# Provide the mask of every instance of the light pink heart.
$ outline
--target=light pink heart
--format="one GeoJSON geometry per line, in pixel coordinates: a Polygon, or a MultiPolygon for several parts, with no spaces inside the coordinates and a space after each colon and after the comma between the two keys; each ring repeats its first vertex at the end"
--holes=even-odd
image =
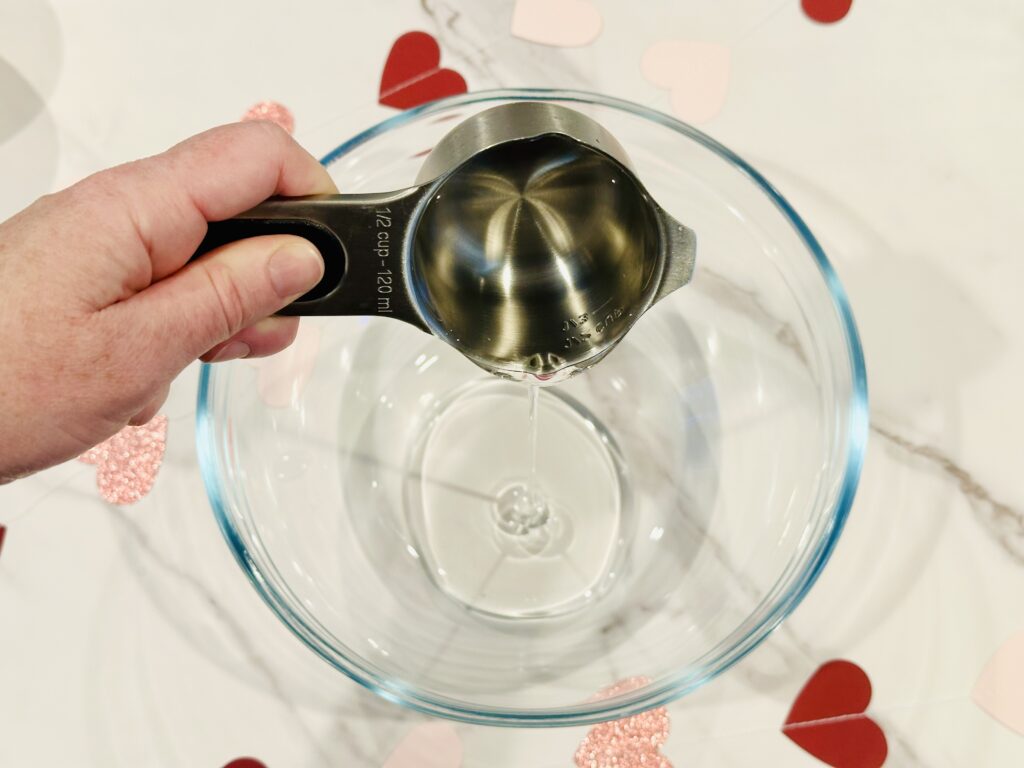
{"type": "Polygon", "coordinates": [[[158,415],[146,424],[138,427],[127,426],[112,437],[79,456],[79,462],[97,465],[97,483],[101,496],[110,503],[121,505],[133,503],[141,499],[150,491],[161,466],[165,450],[168,419],[163,415],[158,415]]]}
{"type": "Polygon", "coordinates": [[[458,768],[462,765],[463,753],[461,741],[456,731],[450,724],[442,722],[432,722],[418,725],[411,730],[386,760],[382,768],[458,768]]]}
{"type": "Polygon", "coordinates": [[[315,366],[320,346],[320,328],[308,321],[300,324],[298,333],[292,344],[283,351],[269,357],[253,359],[252,363],[258,370],[257,392],[265,404],[275,408],[286,408],[296,402],[301,395],[315,366]]]}
{"type": "Polygon", "coordinates": [[[971,697],[979,707],[991,716],[1018,734],[1024,735],[1024,630],[1012,636],[999,648],[986,665],[974,686],[971,697]]]}
{"type": "Polygon", "coordinates": [[[645,51],[641,64],[642,73],[653,84],[669,90],[672,112],[682,120],[692,123],[704,123],[718,115],[724,105],[729,85],[731,70],[731,50],[725,46],[714,42],[691,40],[665,40],[654,44],[645,51]]]}
{"type": "Polygon", "coordinates": [[[588,0],[517,0],[512,15],[511,34],[530,42],[559,47],[580,47],[592,43],[601,32],[603,21],[600,11],[588,0]]]}

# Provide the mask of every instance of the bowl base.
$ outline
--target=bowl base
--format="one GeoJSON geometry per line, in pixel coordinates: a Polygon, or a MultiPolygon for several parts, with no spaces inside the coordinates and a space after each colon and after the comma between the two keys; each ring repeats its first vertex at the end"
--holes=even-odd
{"type": "Polygon", "coordinates": [[[535,444],[530,423],[529,389],[524,385],[495,379],[479,381],[452,394],[434,418],[425,424],[406,465],[405,511],[414,545],[431,580],[442,592],[466,608],[491,616],[512,619],[553,617],[578,610],[607,592],[621,558],[628,483],[613,440],[598,420],[575,401],[551,389],[538,392],[535,444]]]}

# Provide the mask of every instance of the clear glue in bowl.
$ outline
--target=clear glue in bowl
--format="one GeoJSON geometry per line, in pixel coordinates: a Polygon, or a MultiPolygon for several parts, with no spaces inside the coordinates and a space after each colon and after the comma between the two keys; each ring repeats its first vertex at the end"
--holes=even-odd
{"type": "Polygon", "coordinates": [[[399,114],[339,146],[323,160],[344,192],[386,191],[411,185],[427,152],[458,121],[496,104],[523,99],[553,101],[584,112],[608,129],[625,147],[643,184],[668,212],[698,233],[697,266],[691,283],[650,309],[606,360],[560,385],[538,389],[489,376],[441,341],[397,321],[378,318],[306,318],[294,347],[274,358],[204,367],[198,397],[198,450],[210,501],[229,544],[260,595],[297,637],[333,668],[392,701],[438,716],[491,725],[576,725],[621,717],[677,698],[708,681],[756,647],[803,598],[831,553],[853,500],[867,431],[865,371],[857,333],[842,288],[814,237],[784,199],[742,159],[690,126],[636,104],[591,94],[556,91],[503,91],[460,95],[399,114]]]}

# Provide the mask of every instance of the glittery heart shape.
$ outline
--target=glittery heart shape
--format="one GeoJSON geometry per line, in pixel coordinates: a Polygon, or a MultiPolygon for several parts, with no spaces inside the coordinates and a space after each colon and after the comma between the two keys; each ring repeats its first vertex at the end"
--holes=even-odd
{"type": "Polygon", "coordinates": [[[407,109],[440,98],[467,92],[467,85],[463,77],[454,70],[440,67],[440,48],[435,38],[425,32],[416,31],[403,34],[393,44],[385,64],[380,83],[379,104],[402,109],[407,109]]]}
{"type": "Polygon", "coordinates": [[[641,62],[641,68],[645,77],[654,84],[670,91],[670,100],[673,113],[682,120],[693,123],[701,123],[712,119],[720,112],[725,102],[730,79],[731,63],[731,52],[729,48],[717,43],[693,40],[666,40],[655,43],[646,50],[641,62]]]}
{"type": "Polygon", "coordinates": [[[265,358],[256,358],[251,361],[258,371],[257,390],[261,399],[266,405],[276,408],[285,408],[294,404],[301,395],[315,366],[320,344],[320,329],[308,320],[301,323],[295,340],[285,350],[265,358]]]}
{"type": "Polygon", "coordinates": [[[264,763],[256,759],[248,757],[241,758],[238,758],[225,765],[223,768],[266,768],[264,763]]]}
{"type": "Polygon", "coordinates": [[[834,23],[843,19],[848,13],[851,8],[853,0],[801,0],[801,5],[805,14],[814,21],[824,24],[834,23]]]}
{"type": "Polygon", "coordinates": [[[146,424],[138,427],[126,427],[107,440],[79,456],[79,461],[97,466],[97,483],[101,496],[110,503],[121,505],[133,503],[145,496],[151,489],[161,465],[165,449],[168,420],[166,416],[158,415],[146,424]]]}
{"type": "Polygon", "coordinates": [[[1019,734],[1024,735],[1024,632],[1019,632],[1006,641],[996,652],[986,665],[972,691],[972,698],[981,709],[1006,726],[1019,734]]]}
{"type": "Polygon", "coordinates": [[[530,42],[559,47],[580,47],[592,43],[601,32],[603,21],[600,11],[588,0],[518,0],[514,8],[511,25],[511,34],[530,42]]]}
{"type": "Polygon", "coordinates": [[[382,768],[459,768],[462,764],[463,750],[460,738],[454,728],[448,723],[434,722],[421,724],[413,728],[403,740],[388,757],[382,768]]]}
{"type": "Polygon", "coordinates": [[[275,101],[266,100],[255,104],[242,116],[241,121],[265,120],[275,123],[290,134],[294,132],[295,121],[292,112],[284,105],[275,101]]]}
{"type": "MultiPolygon", "coordinates": [[[[636,715],[599,724],[593,727],[578,747],[574,757],[577,768],[672,768],[672,764],[659,750],[668,738],[670,723],[666,707],[659,707],[636,715]]],[[[649,678],[638,676],[625,679],[602,690],[595,696],[595,700],[611,698],[637,689],[650,682],[649,678]]]]}
{"type": "Polygon", "coordinates": [[[834,660],[826,663],[817,669],[798,694],[782,729],[784,734],[808,753],[834,768],[878,768],[884,764],[888,751],[886,738],[882,730],[865,712],[872,696],[871,683],[866,673],[856,664],[843,660],[834,660]]]}

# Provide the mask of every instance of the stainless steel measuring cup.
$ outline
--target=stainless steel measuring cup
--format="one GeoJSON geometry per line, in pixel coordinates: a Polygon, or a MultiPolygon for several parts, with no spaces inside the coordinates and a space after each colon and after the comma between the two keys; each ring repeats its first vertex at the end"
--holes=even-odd
{"type": "Polygon", "coordinates": [[[601,360],[652,305],[690,280],[695,258],[695,234],[661,209],[632,172],[626,151],[606,130],[582,113],[550,103],[518,102],[482,111],[456,126],[429,153],[413,187],[391,192],[271,199],[233,219],[211,224],[197,256],[225,243],[256,235],[290,233],[311,239],[325,259],[325,275],[317,286],[280,313],[291,315],[375,315],[405,321],[442,339],[489,372],[516,379],[558,381],[601,360]]]}

